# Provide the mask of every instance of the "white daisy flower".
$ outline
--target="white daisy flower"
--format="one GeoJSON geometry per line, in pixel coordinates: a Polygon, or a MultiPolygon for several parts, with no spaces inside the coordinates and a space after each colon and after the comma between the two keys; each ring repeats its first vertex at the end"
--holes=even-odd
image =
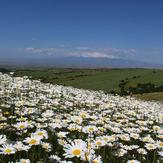
{"type": "Polygon", "coordinates": [[[71,144],[68,144],[65,146],[64,147],[65,154],[63,155],[67,158],[80,157],[83,155],[84,155],[84,151],[86,151],[86,143],[82,142],[78,143],[74,142],[76,143],[72,142],[71,144]]]}
{"type": "Polygon", "coordinates": [[[0,148],[0,154],[8,155],[13,154],[17,151],[16,150],[13,146],[14,145],[10,144],[8,145],[2,145],[2,148],[0,148]]]}
{"type": "Polygon", "coordinates": [[[29,144],[30,146],[35,145],[39,145],[41,142],[41,138],[35,135],[31,135],[31,137],[27,137],[24,141],[24,142],[29,144]]]}

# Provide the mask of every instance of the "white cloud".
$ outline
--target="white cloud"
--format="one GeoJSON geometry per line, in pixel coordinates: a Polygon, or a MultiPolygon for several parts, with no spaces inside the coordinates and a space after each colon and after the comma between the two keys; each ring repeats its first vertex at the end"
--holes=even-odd
{"type": "Polygon", "coordinates": [[[108,58],[113,59],[117,58],[117,56],[111,55],[103,52],[99,52],[93,51],[95,52],[87,52],[83,53],[83,56],[88,57],[101,58],[108,58]]]}
{"type": "Polygon", "coordinates": [[[128,49],[110,48],[97,48],[81,47],[77,47],[73,48],[69,47],[65,47],[47,48],[36,48],[28,47],[30,48],[25,48],[25,51],[28,53],[44,55],[56,56],[57,57],[62,56],[66,56],[83,57],[100,58],[108,58],[112,59],[119,58],[131,57],[135,55],[136,51],[135,49],[128,49]]]}
{"type": "Polygon", "coordinates": [[[37,54],[50,55],[55,55],[56,50],[57,52],[56,48],[25,48],[25,51],[30,53],[37,54]]]}
{"type": "Polygon", "coordinates": [[[74,56],[82,57],[86,57],[89,58],[87,57],[94,58],[111,58],[109,59],[118,58],[116,56],[108,54],[104,52],[96,51],[81,51],[83,52],[79,51],[77,52],[72,52],[71,55],[74,56]]]}
{"type": "Polygon", "coordinates": [[[76,47],[76,50],[91,50],[91,48],[87,47],[76,47]]]}

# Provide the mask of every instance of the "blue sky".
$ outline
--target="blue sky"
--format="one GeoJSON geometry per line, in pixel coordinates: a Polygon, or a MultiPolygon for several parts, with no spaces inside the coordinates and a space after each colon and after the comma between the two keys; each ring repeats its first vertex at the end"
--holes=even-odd
{"type": "Polygon", "coordinates": [[[72,56],[114,58],[119,58],[145,61],[150,62],[163,63],[163,0],[0,0],[0,58],[24,57],[47,57],[52,56],[56,57],[65,56],[72,56]]]}

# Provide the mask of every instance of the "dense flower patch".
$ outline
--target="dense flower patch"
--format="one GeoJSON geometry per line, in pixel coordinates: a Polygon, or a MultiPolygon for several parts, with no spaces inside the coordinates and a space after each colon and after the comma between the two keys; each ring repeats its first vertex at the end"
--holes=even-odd
{"type": "Polygon", "coordinates": [[[37,80],[31,80],[26,77],[14,77],[4,74],[0,74],[0,163],[16,162],[19,163],[48,163],[52,162],[57,163],[105,163],[151,163],[162,162],[163,150],[163,132],[162,128],[163,116],[163,107],[158,103],[139,101],[129,97],[123,97],[107,95],[102,92],[91,91],[42,83],[37,80]]]}

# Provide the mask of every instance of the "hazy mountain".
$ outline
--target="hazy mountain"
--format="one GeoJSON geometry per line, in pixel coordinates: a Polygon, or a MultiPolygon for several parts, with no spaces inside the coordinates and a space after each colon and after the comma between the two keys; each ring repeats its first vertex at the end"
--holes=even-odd
{"type": "Polygon", "coordinates": [[[6,59],[1,59],[0,61],[0,65],[2,66],[6,65],[4,66],[29,67],[54,67],[73,68],[163,68],[163,65],[155,63],[151,63],[138,61],[129,60],[117,59],[99,58],[95,58],[79,57],[62,57],[58,58],[52,57],[48,57],[50,58],[32,58],[34,59],[29,58],[23,59],[19,58],[15,59],[14,58],[6,59]]]}

